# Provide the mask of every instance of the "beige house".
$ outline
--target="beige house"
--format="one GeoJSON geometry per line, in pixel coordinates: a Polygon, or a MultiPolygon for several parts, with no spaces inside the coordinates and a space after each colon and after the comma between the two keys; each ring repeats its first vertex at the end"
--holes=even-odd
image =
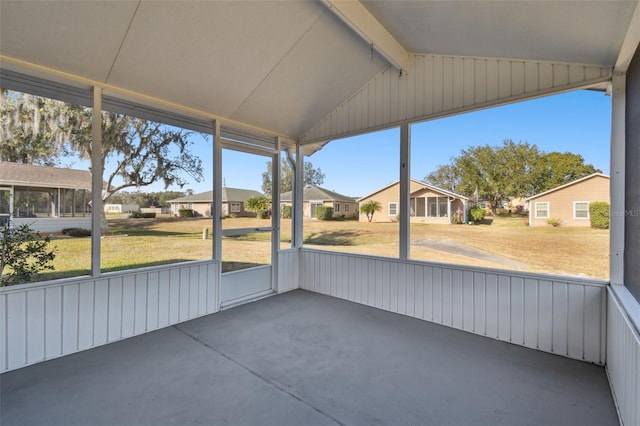
{"type": "Polygon", "coordinates": [[[590,202],[597,201],[610,202],[610,177],[599,172],[585,177],[525,199],[529,204],[529,226],[549,226],[547,222],[548,218],[560,218],[562,226],[590,226],[589,207],[590,202]]]}
{"type": "MultiPolygon", "coordinates": [[[[245,189],[222,187],[222,212],[223,216],[251,217],[256,217],[256,213],[245,209],[245,204],[246,200],[252,197],[261,197],[263,194],[257,191],[245,189]]],[[[180,198],[168,201],[170,205],[170,214],[176,217],[181,209],[189,209],[193,210],[196,216],[207,217],[211,217],[213,201],[213,191],[208,191],[200,193],[188,195],[180,198]]]]}
{"type": "MultiPolygon", "coordinates": [[[[358,203],[354,198],[337,193],[317,186],[312,185],[303,188],[303,216],[306,218],[315,218],[315,211],[317,207],[322,206],[333,208],[333,217],[346,216],[344,218],[357,217],[358,213],[358,203]]],[[[292,206],[292,191],[281,193],[281,206],[292,206]]]]}
{"type": "MultiPolygon", "coordinates": [[[[411,178],[410,182],[410,218],[412,223],[434,223],[449,224],[453,214],[457,212],[465,218],[469,198],[411,178]]],[[[399,214],[400,186],[398,181],[359,199],[360,205],[372,200],[378,202],[382,207],[382,211],[376,212],[373,216],[372,222],[391,222],[396,221],[399,214]]],[[[358,219],[362,222],[369,221],[365,213],[360,213],[358,219]]]]}

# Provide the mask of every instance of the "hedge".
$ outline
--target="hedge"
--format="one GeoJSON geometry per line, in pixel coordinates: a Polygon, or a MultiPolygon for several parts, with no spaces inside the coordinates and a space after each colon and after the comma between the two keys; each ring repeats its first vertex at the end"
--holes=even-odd
{"type": "Polygon", "coordinates": [[[319,206],[315,208],[315,215],[316,219],[321,220],[332,220],[333,218],[333,207],[319,206]]]}
{"type": "Polygon", "coordinates": [[[590,217],[591,227],[601,229],[609,229],[610,221],[610,207],[609,203],[600,201],[589,202],[589,211],[590,217]]]}

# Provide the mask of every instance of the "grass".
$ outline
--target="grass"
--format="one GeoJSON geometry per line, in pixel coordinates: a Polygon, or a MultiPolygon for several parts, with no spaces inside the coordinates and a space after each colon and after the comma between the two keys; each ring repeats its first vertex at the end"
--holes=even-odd
{"type": "MultiPolygon", "coordinates": [[[[517,217],[497,217],[483,225],[447,225],[411,224],[411,240],[424,239],[448,240],[525,264],[525,271],[559,274],[576,275],[607,279],[609,263],[608,256],[609,232],[605,230],[564,227],[528,227],[522,219],[517,217]]],[[[169,218],[143,219],[109,218],[110,236],[101,239],[102,271],[111,271],[192,260],[209,259],[212,255],[212,219],[194,218],[169,218]],[[208,240],[202,240],[203,228],[208,228],[208,240]]],[[[307,247],[382,256],[398,257],[399,223],[371,223],[352,221],[325,221],[306,220],[304,224],[304,243],[307,247]]],[[[223,270],[227,271],[271,262],[270,232],[223,237],[223,270]]],[[[54,272],[43,273],[42,278],[49,279],[88,274],[90,270],[90,238],[54,238],[53,243],[57,248],[54,272]]],[[[510,269],[503,265],[470,257],[412,245],[411,259],[510,269]]],[[[223,220],[223,229],[269,227],[269,220],[237,218],[223,220]]],[[[281,223],[281,247],[288,247],[291,239],[291,220],[283,219],[281,223]]]]}

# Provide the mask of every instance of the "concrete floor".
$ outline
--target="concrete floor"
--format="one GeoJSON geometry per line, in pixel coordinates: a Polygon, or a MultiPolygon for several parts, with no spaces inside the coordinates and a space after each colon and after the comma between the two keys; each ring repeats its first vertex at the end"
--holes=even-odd
{"type": "Polygon", "coordinates": [[[1,375],[1,425],[185,425],[189,424],[276,425],[610,425],[619,424],[603,368],[528,349],[333,298],[299,290],[123,341],[1,375]]]}

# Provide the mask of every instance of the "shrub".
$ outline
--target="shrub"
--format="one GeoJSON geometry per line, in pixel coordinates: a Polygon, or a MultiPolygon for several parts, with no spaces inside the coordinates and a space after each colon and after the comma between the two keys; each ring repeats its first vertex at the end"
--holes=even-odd
{"type": "Polygon", "coordinates": [[[551,217],[547,219],[547,224],[548,224],[554,227],[558,227],[561,226],[562,223],[562,219],[558,217],[551,217]]]}
{"type": "Polygon", "coordinates": [[[6,225],[0,228],[0,286],[5,286],[23,283],[30,281],[39,272],[43,270],[52,270],[55,268],[51,264],[55,257],[55,247],[49,250],[50,237],[41,238],[40,234],[32,230],[27,224],[14,227],[10,227],[6,225]],[[9,272],[5,274],[5,268],[8,268],[9,272]]]}
{"type": "Polygon", "coordinates": [[[319,206],[315,208],[315,213],[316,219],[321,220],[331,220],[333,217],[333,207],[319,206]]]}
{"type": "Polygon", "coordinates": [[[270,215],[270,211],[268,210],[261,210],[258,212],[258,216],[262,219],[269,219],[270,215]]]}
{"type": "Polygon", "coordinates": [[[129,216],[129,218],[154,218],[156,217],[156,213],[154,212],[132,212],[129,216]]]}
{"type": "Polygon", "coordinates": [[[281,209],[281,217],[285,219],[290,219],[292,216],[292,207],[289,205],[283,205],[281,209]]]}
{"type": "Polygon", "coordinates": [[[86,237],[91,236],[91,230],[86,229],[82,228],[66,228],[62,230],[62,233],[71,237],[86,237]]]}
{"type": "Polygon", "coordinates": [[[481,222],[484,218],[486,214],[486,210],[478,206],[473,206],[469,211],[469,217],[472,222],[476,223],[481,222]]]}
{"type": "Polygon", "coordinates": [[[181,217],[194,217],[194,213],[193,209],[179,209],[178,212],[178,216],[181,217]]]}
{"type": "Polygon", "coordinates": [[[610,221],[610,207],[609,203],[605,202],[598,201],[594,201],[589,204],[589,210],[591,227],[601,229],[609,229],[610,221]]]}

